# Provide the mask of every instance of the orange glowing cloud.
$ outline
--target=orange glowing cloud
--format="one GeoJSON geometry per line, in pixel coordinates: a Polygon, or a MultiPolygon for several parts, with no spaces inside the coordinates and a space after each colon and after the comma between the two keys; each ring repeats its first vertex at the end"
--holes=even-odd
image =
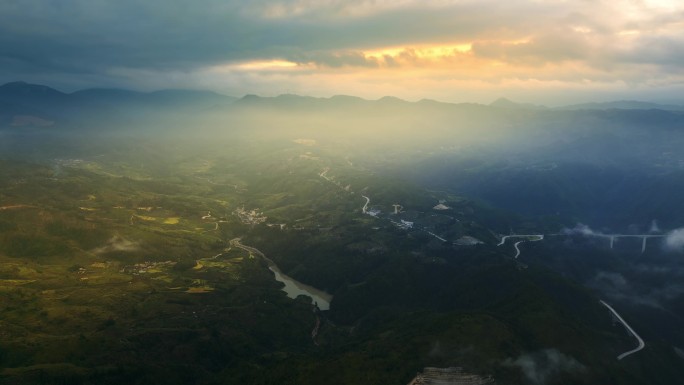
{"type": "Polygon", "coordinates": [[[504,2],[489,0],[286,0],[247,2],[235,0],[208,0],[200,7],[168,7],[169,0],[149,0],[143,12],[133,12],[127,1],[108,3],[104,12],[100,3],[77,2],[56,6],[47,0],[34,0],[44,11],[33,13],[29,6],[0,6],[0,36],[4,36],[0,71],[8,82],[19,78],[39,82],[54,78],[65,84],[73,82],[80,88],[88,86],[111,86],[145,88],[207,88],[230,94],[296,92],[319,97],[345,93],[368,97],[390,94],[410,99],[435,98],[460,101],[474,95],[478,98],[495,98],[507,92],[529,95],[534,91],[537,98],[546,101],[548,91],[584,89],[588,96],[605,89],[634,99],[636,94],[684,88],[684,3],[676,0],[623,0],[597,1],[515,0],[504,2]],[[57,21],[72,19],[74,14],[83,16],[66,24],[57,21]],[[25,47],[33,47],[29,55],[25,47]]]}

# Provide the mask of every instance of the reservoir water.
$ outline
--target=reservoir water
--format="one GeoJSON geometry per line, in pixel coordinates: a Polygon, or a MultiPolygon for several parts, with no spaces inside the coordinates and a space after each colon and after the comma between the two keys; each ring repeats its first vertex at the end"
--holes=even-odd
{"type": "Polygon", "coordinates": [[[320,310],[329,310],[330,306],[330,302],[332,299],[332,295],[323,291],[297,281],[283,273],[272,261],[268,260],[269,264],[269,268],[275,275],[276,281],[281,282],[285,285],[282,289],[290,298],[296,298],[300,295],[305,295],[311,297],[313,302],[317,304],[320,310]]]}
{"type": "Polygon", "coordinates": [[[312,304],[316,304],[320,310],[329,310],[331,301],[333,296],[330,294],[309,285],[304,284],[288,276],[281,271],[275,263],[256,248],[244,245],[240,243],[240,238],[235,238],[230,241],[230,245],[243,249],[262,258],[267,262],[269,270],[274,273],[276,281],[283,283],[285,285],[282,289],[289,297],[295,299],[300,295],[304,295],[312,298],[312,304]]]}

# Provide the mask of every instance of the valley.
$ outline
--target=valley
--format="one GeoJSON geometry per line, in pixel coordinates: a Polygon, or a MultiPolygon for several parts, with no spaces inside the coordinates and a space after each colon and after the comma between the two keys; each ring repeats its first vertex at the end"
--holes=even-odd
{"type": "Polygon", "coordinates": [[[674,385],[684,376],[684,2],[659,0],[566,1],[337,0],[0,1],[0,385],[674,385]]]}
{"type": "Polygon", "coordinates": [[[287,293],[288,297],[295,299],[300,295],[302,295],[310,297],[314,306],[321,310],[329,310],[330,306],[330,302],[332,299],[332,295],[297,281],[282,273],[276,264],[257,249],[241,244],[239,238],[230,240],[230,245],[240,248],[249,252],[251,257],[254,253],[255,254],[262,258],[268,263],[268,267],[275,275],[275,280],[283,284],[284,285],[283,290],[287,293]]]}
{"type": "MultiPolygon", "coordinates": [[[[539,199],[533,215],[521,202],[485,199],[468,191],[484,188],[481,179],[537,162],[544,134],[534,136],[538,144],[512,142],[500,154],[526,154],[513,165],[489,150],[500,144],[464,140],[467,127],[456,128],[454,143],[434,142],[447,131],[435,117],[434,128],[407,143],[385,134],[405,127],[383,126],[370,136],[350,130],[324,132],[335,114],[354,116],[359,122],[374,121],[373,113],[353,113],[332,105],[325,114],[303,117],[271,100],[253,99],[212,116],[187,116],[173,125],[165,117],[115,129],[82,122],[91,130],[58,121],[50,128],[2,128],[3,156],[0,165],[0,289],[5,293],[1,316],[0,379],[7,383],[118,383],[211,384],[237,381],[266,384],[370,383],[407,383],[424,367],[458,367],[502,383],[529,384],[517,361],[527,357],[561,356],[584,369],[554,372],[553,383],[669,383],[680,375],[677,350],[684,342],[679,326],[682,292],[672,279],[682,272],[677,249],[667,250],[677,231],[652,232],[644,225],[628,226],[617,217],[595,222],[574,193],[560,206],[575,210],[561,213],[548,201],[539,199]],[[637,335],[645,347],[629,355],[637,335]],[[421,173],[427,164],[440,178],[421,173]],[[577,223],[596,223],[597,231],[577,223]]],[[[528,166],[535,178],[570,167],[562,160],[551,157],[554,168],[528,166]]],[[[579,186],[554,176],[537,186],[558,191],[555,182],[571,191],[579,186]]],[[[677,211],[656,218],[665,230],[679,227],[677,211]]],[[[641,218],[641,196],[624,206],[641,218]]],[[[531,134],[548,118],[528,116],[531,134]]],[[[412,108],[411,114],[424,113],[410,103],[391,112],[412,108]]],[[[513,197],[519,184],[504,188],[513,197]]],[[[445,108],[446,116],[462,114],[445,108]]]]}

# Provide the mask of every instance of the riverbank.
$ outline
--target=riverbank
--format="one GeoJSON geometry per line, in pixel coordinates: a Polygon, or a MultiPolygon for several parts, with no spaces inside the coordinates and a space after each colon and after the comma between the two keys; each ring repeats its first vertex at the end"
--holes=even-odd
{"type": "Polygon", "coordinates": [[[289,297],[294,299],[301,295],[307,296],[311,298],[313,304],[317,305],[320,310],[329,310],[331,301],[333,297],[331,294],[306,284],[300,282],[283,273],[276,264],[258,249],[240,243],[240,238],[235,238],[230,241],[230,245],[242,249],[260,257],[267,262],[269,270],[274,273],[276,281],[283,283],[285,285],[282,289],[289,297]]]}

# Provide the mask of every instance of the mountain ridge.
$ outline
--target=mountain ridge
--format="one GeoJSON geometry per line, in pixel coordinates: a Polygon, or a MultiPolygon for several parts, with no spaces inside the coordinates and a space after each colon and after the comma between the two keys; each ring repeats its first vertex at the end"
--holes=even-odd
{"type": "Polygon", "coordinates": [[[377,102],[384,104],[398,104],[407,103],[411,104],[456,105],[471,104],[512,109],[563,111],[624,109],[643,110],[657,109],[668,111],[684,111],[684,105],[670,104],[663,104],[646,101],[632,100],[619,100],[604,102],[590,102],[551,107],[529,103],[515,101],[505,97],[501,97],[488,104],[468,102],[448,102],[425,98],[418,101],[408,101],[394,96],[388,95],[375,99],[368,99],[353,95],[335,95],[328,97],[318,97],[288,93],[271,96],[264,96],[253,94],[246,94],[241,97],[232,96],[209,90],[181,89],[163,89],[145,92],[121,88],[96,87],[77,90],[70,93],[66,93],[46,85],[29,83],[24,81],[14,81],[0,85],[0,98],[10,96],[22,95],[59,97],[90,96],[94,94],[139,97],[144,96],[148,97],[166,95],[224,98],[231,101],[250,100],[250,101],[267,99],[290,100],[343,101],[348,103],[377,102]]]}

